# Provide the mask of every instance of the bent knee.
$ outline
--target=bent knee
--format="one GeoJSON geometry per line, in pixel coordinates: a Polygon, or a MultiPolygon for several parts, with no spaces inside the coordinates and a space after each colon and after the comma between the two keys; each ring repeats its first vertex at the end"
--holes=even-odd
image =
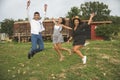
{"type": "Polygon", "coordinates": [[[57,50],[59,48],[56,46],[54,46],[54,49],[57,50]]]}
{"type": "Polygon", "coordinates": [[[63,48],[62,47],[58,47],[58,49],[63,50],[63,48]]]}
{"type": "Polygon", "coordinates": [[[78,50],[79,49],[73,48],[73,52],[77,52],[78,50]]]}

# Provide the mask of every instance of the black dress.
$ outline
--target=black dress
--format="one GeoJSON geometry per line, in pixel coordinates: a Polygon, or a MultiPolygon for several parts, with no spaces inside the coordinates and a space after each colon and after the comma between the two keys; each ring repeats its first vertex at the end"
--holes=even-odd
{"type": "Polygon", "coordinates": [[[86,23],[82,23],[76,28],[78,29],[74,30],[74,26],[72,31],[73,41],[73,46],[78,45],[84,45],[85,44],[86,36],[86,28],[88,28],[88,24],[86,23]]]}

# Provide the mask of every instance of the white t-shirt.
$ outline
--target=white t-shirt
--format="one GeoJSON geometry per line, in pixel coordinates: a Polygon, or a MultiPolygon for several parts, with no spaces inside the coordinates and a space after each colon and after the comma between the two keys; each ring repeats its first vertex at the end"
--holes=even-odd
{"type": "Polygon", "coordinates": [[[30,19],[31,30],[31,34],[39,34],[39,32],[41,32],[45,30],[45,27],[44,29],[43,24],[41,20],[37,20],[39,21],[33,19],[31,21],[30,19]]]}
{"type": "Polygon", "coordinates": [[[43,20],[39,20],[31,19],[29,13],[29,9],[27,9],[27,14],[30,22],[31,30],[31,34],[37,34],[37,35],[41,32],[45,30],[44,26],[43,25],[43,20]]]}

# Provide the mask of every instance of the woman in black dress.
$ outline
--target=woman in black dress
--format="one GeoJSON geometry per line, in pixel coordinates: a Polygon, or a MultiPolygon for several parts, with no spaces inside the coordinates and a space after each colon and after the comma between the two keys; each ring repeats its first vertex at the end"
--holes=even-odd
{"type": "Polygon", "coordinates": [[[72,37],[69,37],[71,38],[67,41],[69,42],[72,38],[73,40],[73,51],[76,53],[82,58],[83,64],[86,64],[87,57],[83,55],[79,49],[80,49],[84,46],[86,38],[85,29],[85,28],[89,26],[92,21],[92,17],[93,18],[95,14],[93,13],[92,13],[88,22],[89,23],[82,23],[80,19],[78,18],[80,17],[75,17],[73,20],[73,24],[74,24],[72,28],[72,37]]]}

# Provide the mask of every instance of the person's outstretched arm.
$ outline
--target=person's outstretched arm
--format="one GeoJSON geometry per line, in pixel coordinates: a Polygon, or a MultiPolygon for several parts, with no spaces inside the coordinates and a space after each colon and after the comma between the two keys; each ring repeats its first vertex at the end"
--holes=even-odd
{"type": "Polygon", "coordinates": [[[57,23],[55,19],[53,17],[52,20],[55,25],[57,25],[57,23]]]}
{"type": "Polygon", "coordinates": [[[30,0],[28,0],[27,3],[27,8],[26,6],[27,11],[27,15],[29,22],[31,20],[29,12],[30,4],[30,0]]]}
{"type": "Polygon", "coordinates": [[[74,38],[72,36],[68,39],[67,43],[68,43],[74,38]]]}
{"type": "Polygon", "coordinates": [[[94,16],[95,16],[95,13],[92,13],[90,16],[88,23],[88,25],[90,25],[94,16]]]}
{"type": "Polygon", "coordinates": [[[67,29],[72,30],[72,28],[64,25],[62,25],[62,27],[67,29]]]}

